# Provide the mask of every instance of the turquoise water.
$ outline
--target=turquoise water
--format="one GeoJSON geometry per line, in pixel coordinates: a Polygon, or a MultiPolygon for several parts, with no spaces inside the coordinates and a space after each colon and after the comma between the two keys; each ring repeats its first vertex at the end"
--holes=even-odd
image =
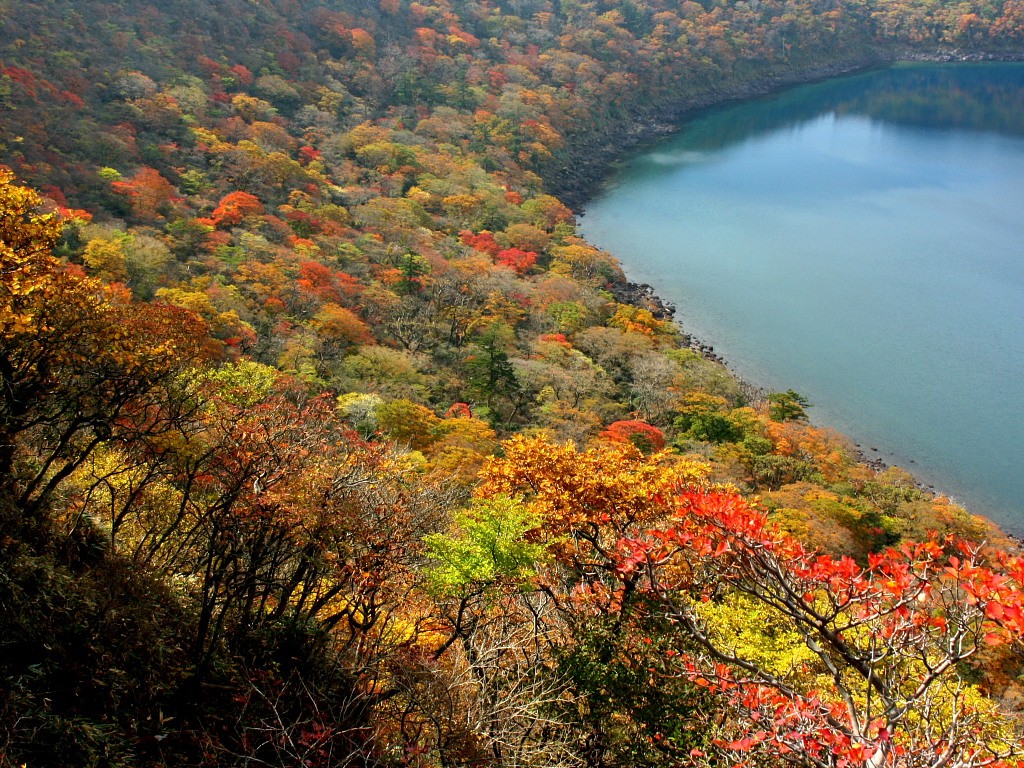
{"type": "Polygon", "coordinates": [[[921,480],[1018,533],[1024,531],[1024,64],[903,66],[795,89],[779,96],[714,111],[689,122],[676,137],[649,148],[625,164],[587,209],[580,226],[588,240],[618,255],[632,280],[651,283],[663,297],[676,303],[683,327],[714,347],[741,376],[771,390],[795,389],[814,402],[813,421],[843,430],[869,453],[912,470],[921,480]]]}

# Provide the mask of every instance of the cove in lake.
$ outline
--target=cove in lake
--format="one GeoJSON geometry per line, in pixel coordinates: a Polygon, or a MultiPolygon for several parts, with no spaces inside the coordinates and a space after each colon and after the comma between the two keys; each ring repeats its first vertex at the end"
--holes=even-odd
{"type": "Polygon", "coordinates": [[[662,297],[677,304],[681,325],[724,356],[739,376],[772,390],[794,389],[814,402],[813,421],[840,429],[864,447],[866,453],[910,469],[922,481],[1018,534],[1024,532],[1024,64],[905,65],[790,90],[780,95],[705,113],[684,126],[679,134],[630,158],[589,205],[579,227],[589,241],[617,255],[633,281],[650,283],[662,297]]]}

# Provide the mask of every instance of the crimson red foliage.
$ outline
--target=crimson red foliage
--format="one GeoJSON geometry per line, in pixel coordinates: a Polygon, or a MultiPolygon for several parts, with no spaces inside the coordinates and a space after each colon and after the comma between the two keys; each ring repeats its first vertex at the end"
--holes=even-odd
{"type": "Polygon", "coordinates": [[[511,248],[500,251],[495,257],[495,263],[512,268],[519,274],[524,274],[532,268],[537,261],[538,253],[530,251],[525,251],[515,248],[511,248]]]}

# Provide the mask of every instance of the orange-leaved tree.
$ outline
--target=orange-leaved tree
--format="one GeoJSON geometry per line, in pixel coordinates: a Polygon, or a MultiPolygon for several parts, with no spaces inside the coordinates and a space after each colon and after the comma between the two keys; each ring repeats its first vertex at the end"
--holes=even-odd
{"type": "Polygon", "coordinates": [[[707,465],[662,452],[647,457],[631,443],[606,443],[589,450],[579,450],[572,442],[557,446],[544,439],[519,436],[504,443],[502,456],[489,459],[481,474],[482,481],[476,492],[477,497],[487,498],[502,494],[523,498],[542,524],[533,534],[568,563],[588,573],[598,563],[606,565],[614,561],[616,543],[623,536],[638,534],[669,513],[676,487],[703,482],[708,472],[707,465]]]}

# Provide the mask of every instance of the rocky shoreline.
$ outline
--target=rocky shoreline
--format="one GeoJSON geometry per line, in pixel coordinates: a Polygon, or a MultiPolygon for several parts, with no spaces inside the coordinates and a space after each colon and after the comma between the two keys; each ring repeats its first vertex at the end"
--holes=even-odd
{"type": "MultiPolygon", "coordinates": [[[[705,343],[685,330],[675,318],[676,305],[661,298],[650,284],[626,281],[612,286],[612,293],[616,301],[648,309],[658,320],[673,320],[679,326],[683,346],[699,354],[706,359],[724,366],[735,379],[740,382],[746,391],[753,393],[760,398],[766,397],[766,390],[747,381],[731,368],[726,360],[715,351],[714,347],[705,343]]],[[[857,461],[867,466],[877,473],[884,471],[892,466],[878,455],[879,449],[873,446],[866,448],[848,438],[857,461]]],[[[934,484],[927,484],[915,478],[915,483],[918,489],[930,493],[937,493],[934,484]]]]}
{"type": "MultiPolygon", "coordinates": [[[[672,320],[679,326],[683,345],[709,360],[722,364],[728,368],[726,361],[716,353],[713,346],[706,344],[688,332],[675,318],[676,306],[660,297],[650,284],[627,281],[611,285],[611,292],[617,302],[647,309],[657,320],[672,320]]],[[[740,378],[735,372],[729,371],[738,379],[740,378]]]]}
{"type": "MultiPolygon", "coordinates": [[[[658,320],[673,320],[679,328],[683,346],[700,355],[705,359],[719,364],[726,368],[731,376],[739,382],[745,391],[753,394],[756,399],[764,399],[768,394],[763,388],[746,380],[735,371],[722,356],[717,353],[712,345],[707,344],[687,331],[675,318],[676,306],[662,299],[650,284],[626,281],[612,286],[612,293],[616,301],[648,309],[658,320]]],[[[851,452],[857,461],[877,473],[883,472],[893,466],[878,455],[879,448],[872,446],[866,448],[847,436],[851,452]]],[[[915,476],[912,470],[902,467],[911,474],[918,489],[926,493],[935,494],[939,493],[933,484],[926,483],[915,476]]]]}

